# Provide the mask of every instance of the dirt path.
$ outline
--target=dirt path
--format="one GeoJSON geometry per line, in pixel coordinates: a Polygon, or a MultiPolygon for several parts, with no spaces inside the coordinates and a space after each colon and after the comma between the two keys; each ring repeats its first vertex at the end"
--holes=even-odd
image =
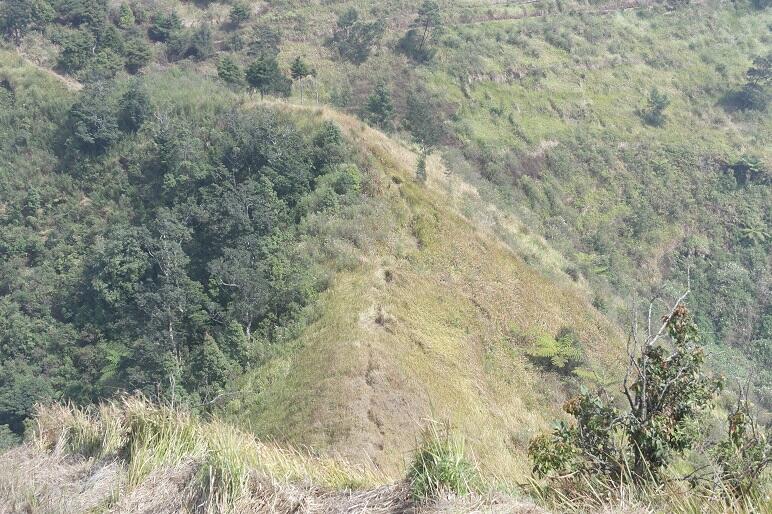
{"type": "Polygon", "coordinates": [[[22,61],[26,64],[37,69],[39,71],[59,81],[68,89],[72,91],[80,91],[83,87],[82,83],[71,77],[59,74],[53,70],[43,66],[35,62],[17,50],[17,54],[22,61]]]}

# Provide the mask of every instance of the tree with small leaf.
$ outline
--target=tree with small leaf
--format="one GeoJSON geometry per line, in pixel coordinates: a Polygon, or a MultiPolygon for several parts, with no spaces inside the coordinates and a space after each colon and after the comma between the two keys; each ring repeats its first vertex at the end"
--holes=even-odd
{"type": "Polygon", "coordinates": [[[218,77],[222,80],[230,84],[239,84],[243,82],[244,78],[244,73],[232,57],[225,55],[218,61],[217,66],[218,77]]]}
{"type": "Polygon", "coordinates": [[[276,58],[272,56],[261,56],[248,66],[246,73],[246,79],[250,86],[258,90],[263,98],[266,93],[275,93],[286,97],[289,93],[290,87],[290,81],[281,73],[276,58]]]}
{"type": "Polygon", "coordinates": [[[662,471],[677,457],[693,447],[698,439],[697,424],[701,416],[710,410],[713,401],[722,386],[722,380],[704,372],[704,351],[698,343],[696,327],[683,303],[687,291],[666,314],[658,331],[654,332],[651,324],[653,301],[649,309],[649,323],[645,338],[639,341],[637,328],[632,331],[630,342],[629,365],[623,383],[624,396],[627,401],[627,410],[621,411],[612,397],[603,390],[594,393],[585,390],[565,404],[564,410],[576,419],[572,425],[562,422],[550,433],[539,436],[530,442],[529,453],[534,463],[533,471],[537,476],[570,482],[589,477],[602,477],[613,482],[659,480],[662,471]],[[667,346],[661,341],[666,337],[671,341],[667,346]]]}
{"type": "Polygon", "coordinates": [[[229,16],[230,23],[235,27],[239,26],[250,18],[250,11],[248,6],[240,2],[236,2],[238,3],[233,4],[230,11],[229,16]]]}
{"type": "Polygon", "coordinates": [[[368,58],[373,48],[381,38],[385,28],[384,23],[379,20],[367,22],[360,19],[359,11],[352,7],[340,14],[337,21],[335,31],[330,42],[331,46],[336,49],[341,58],[357,65],[364,63],[368,58]]]}
{"type": "Polygon", "coordinates": [[[47,0],[4,0],[0,6],[0,30],[18,46],[26,34],[32,31],[40,31],[44,29],[46,24],[53,19],[55,14],[54,10],[47,0]]]}
{"type": "Polygon", "coordinates": [[[392,119],[394,114],[394,106],[391,99],[391,95],[388,88],[384,82],[379,82],[368,99],[366,106],[367,117],[376,125],[384,129],[390,128],[392,119]]]}
{"type": "Polygon", "coordinates": [[[209,400],[221,391],[225,384],[230,370],[230,365],[227,358],[211,335],[207,333],[201,342],[191,355],[189,377],[192,387],[200,393],[204,399],[209,400]]]}

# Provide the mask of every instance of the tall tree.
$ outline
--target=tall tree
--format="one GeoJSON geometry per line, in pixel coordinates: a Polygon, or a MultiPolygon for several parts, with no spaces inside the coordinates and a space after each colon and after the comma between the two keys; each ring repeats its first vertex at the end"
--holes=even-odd
{"type": "Polygon", "coordinates": [[[20,44],[23,37],[29,32],[35,30],[42,30],[53,18],[55,13],[50,4],[45,0],[5,0],[0,7],[0,27],[6,35],[12,39],[16,45],[20,44]]]}
{"type": "Polygon", "coordinates": [[[303,104],[304,90],[303,86],[305,78],[315,75],[315,71],[309,67],[307,63],[298,55],[292,62],[290,70],[292,79],[300,84],[301,102],[303,104]]]}
{"type": "Polygon", "coordinates": [[[341,14],[338,18],[335,31],[330,42],[342,58],[358,65],[364,63],[369,56],[373,48],[379,41],[384,31],[385,26],[383,22],[379,20],[368,22],[360,20],[359,12],[352,7],[341,14]]]}
{"type": "Polygon", "coordinates": [[[400,41],[398,47],[401,51],[419,63],[423,63],[432,60],[437,50],[431,46],[431,43],[436,40],[442,29],[442,18],[439,6],[434,0],[425,0],[418,9],[416,18],[412,23],[410,28],[400,41]]]}
{"type": "Polygon", "coordinates": [[[280,71],[277,60],[272,56],[263,55],[250,64],[246,71],[246,78],[248,83],[255,89],[259,90],[262,99],[266,93],[276,93],[286,97],[289,93],[289,88],[290,81],[280,71]]]}
{"type": "Polygon", "coordinates": [[[394,106],[391,99],[391,95],[385,83],[379,82],[368,99],[366,107],[368,118],[377,125],[382,128],[387,129],[390,127],[392,118],[394,113],[394,106]]]}

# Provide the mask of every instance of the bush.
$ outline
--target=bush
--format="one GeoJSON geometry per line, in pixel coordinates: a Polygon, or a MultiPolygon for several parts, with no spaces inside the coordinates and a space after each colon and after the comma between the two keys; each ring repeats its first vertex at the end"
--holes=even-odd
{"type": "Polygon", "coordinates": [[[218,62],[217,67],[218,77],[225,82],[232,84],[240,84],[244,79],[244,73],[235,61],[229,56],[224,56],[218,62]]]}
{"type": "Polygon", "coordinates": [[[652,126],[659,127],[665,123],[666,117],[664,113],[665,109],[669,106],[670,102],[669,98],[664,94],[659,92],[658,88],[652,88],[649,95],[646,106],[645,106],[639,110],[639,114],[645,123],[652,126]]]}
{"type": "Polygon", "coordinates": [[[174,34],[182,28],[182,24],[180,19],[176,12],[172,11],[170,14],[158,13],[154,14],[151,19],[151,25],[148,29],[148,35],[152,41],[165,42],[169,40],[173,34],[174,34]]]}
{"type": "Polygon", "coordinates": [[[330,43],[343,59],[358,65],[364,63],[369,56],[372,49],[380,39],[383,33],[385,26],[382,21],[365,22],[360,20],[359,13],[355,8],[349,8],[338,17],[336,29],[330,43]]]}
{"type": "Polygon", "coordinates": [[[474,465],[470,463],[465,454],[463,441],[450,436],[448,428],[444,426],[441,430],[433,426],[424,432],[422,439],[408,471],[407,479],[409,483],[411,496],[416,500],[421,501],[439,497],[444,494],[451,493],[458,495],[468,494],[479,487],[479,478],[477,470],[474,465]]]}
{"type": "Polygon", "coordinates": [[[250,15],[249,7],[241,2],[233,4],[229,16],[229,20],[234,27],[237,27],[249,19],[250,15]]]}

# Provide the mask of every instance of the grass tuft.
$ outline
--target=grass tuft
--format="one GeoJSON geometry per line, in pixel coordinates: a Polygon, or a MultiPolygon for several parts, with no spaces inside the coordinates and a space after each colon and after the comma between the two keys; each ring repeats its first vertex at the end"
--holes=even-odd
{"type": "Polygon", "coordinates": [[[418,501],[424,501],[450,494],[457,496],[461,496],[479,489],[480,479],[477,468],[466,458],[463,438],[452,437],[447,426],[439,427],[433,423],[425,432],[408,471],[408,478],[411,496],[418,501]]]}

